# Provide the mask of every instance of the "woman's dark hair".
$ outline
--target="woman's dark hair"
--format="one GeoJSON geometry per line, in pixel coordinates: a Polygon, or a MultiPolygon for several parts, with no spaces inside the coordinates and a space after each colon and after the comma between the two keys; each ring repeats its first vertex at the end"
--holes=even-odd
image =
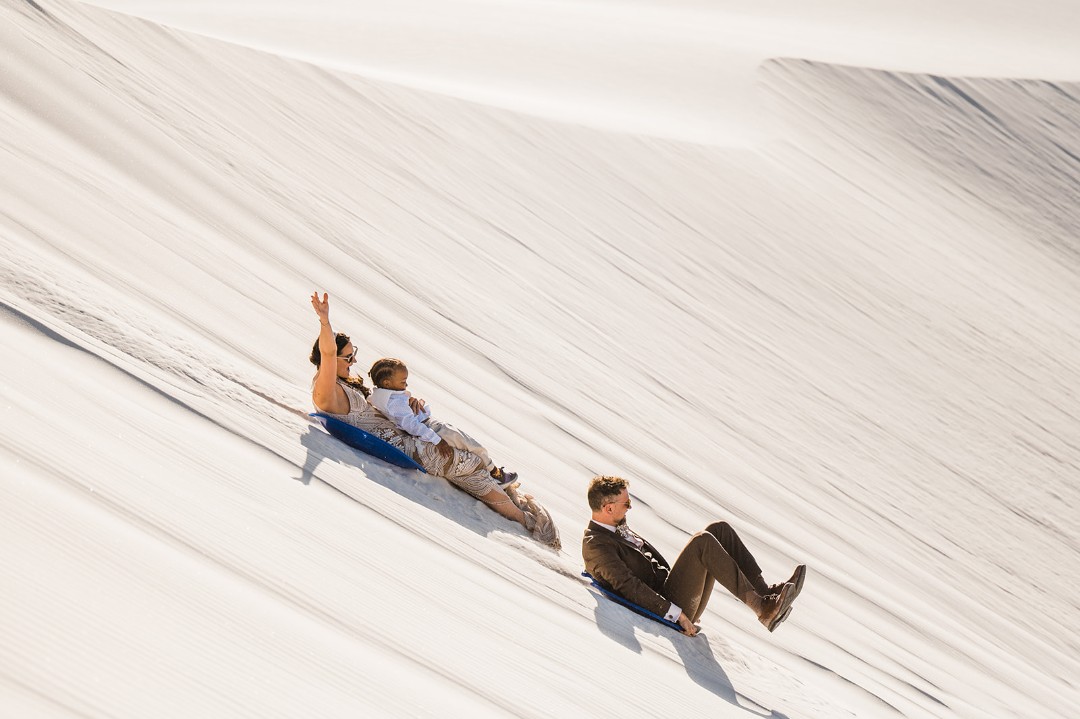
{"type": "MultiPolygon", "coordinates": [[[[318,368],[321,366],[321,353],[319,345],[319,339],[317,338],[313,346],[309,361],[318,368]]],[[[351,341],[348,335],[339,332],[335,335],[336,349],[336,353],[340,353],[344,348],[351,341]]]]}
{"type": "Polygon", "coordinates": [[[376,361],[372,366],[368,373],[375,387],[383,387],[384,382],[390,379],[393,374],[398,370],[407,369],[406,365],[401,360],[394,358],[383,358],[376,361]]]}
{"type": "MultiPolygon", "coordinates": [[[[342,380],[362,393],[364,397],[368,397],[371,391],[365,386],[363,378],[351,376],[342,380]]],[[[318,339],[316,339],[309,360],[314,365],[318,368],[321,366],[322,358],[318,339]]],[[[343,333],[335,334],[336,354],[341,352],[347,344],[351,341],[349,336],[343,333]]]]}

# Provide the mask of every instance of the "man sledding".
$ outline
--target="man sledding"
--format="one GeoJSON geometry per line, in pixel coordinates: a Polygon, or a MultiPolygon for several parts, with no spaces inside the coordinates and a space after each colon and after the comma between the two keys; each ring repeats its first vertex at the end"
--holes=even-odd
{"type": "Polygon", "coordinates": [[[597,476],[591,480],[587,495],[593,518],[584,532],[582,552],[586,570],[600,586],[656,615],[678,624],[686,635],[693,636],[712,592],[714,582],[718,582],[749,607],[770,632],[786,619],[805,579],[805,565],[799,565],[787,581],[771,585],[766,583],[757,562],[731,526],[725,522],[715,522],[692,537],[671,567],[656,549],[626,525],[626,514],[631,507],[627,480],[612,476],[597,476]]]}

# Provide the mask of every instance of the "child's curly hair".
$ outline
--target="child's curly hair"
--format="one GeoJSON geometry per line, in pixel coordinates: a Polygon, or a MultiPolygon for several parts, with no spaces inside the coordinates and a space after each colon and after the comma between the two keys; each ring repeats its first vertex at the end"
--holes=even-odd
{"type": "Polygon", "coordinates": [[[385,382],[389,380],[394,373],[400,370],[407,370],[407,366],[401,360],[394,358],[381,358],[373,364],[368,373],[375,387],[382,388],[385,382]]]}

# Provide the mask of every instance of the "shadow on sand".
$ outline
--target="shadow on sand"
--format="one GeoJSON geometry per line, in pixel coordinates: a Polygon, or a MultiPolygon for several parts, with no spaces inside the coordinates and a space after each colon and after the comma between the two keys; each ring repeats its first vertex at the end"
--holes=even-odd
{"type": "Polygon", "coordinates": [[[632,651],[641,654],[642,646],[636,635],[643,634],[670,640],[690,678],[697,684],[722,699],[756,716],[772,719],[788,719],[784,714],[774,711],[759,711],[745,705],[743,701],[753,703],[750,699],[741,701],[730,679],[716,658],[708,636],[701,632],[694,637],[688,637],[655,621],[638,615],[592,591],[597,604],[594,612],[597,626],[602,634],[632,651]]]}
{"type": "MultiPolygon", "coordinates": [[[[308,452],[298,480],[306,485],[310,484],[319,466],[326,461],[360,469],[366,480],[376,483],[415,503],[454,521],[468,530],[485,537],[496,531],[529,536],[521,526],[502,517],[465,492],[456,488],[444,479],[412,469],[400,468],[382,461],[346,445],[312,424],[299,440],[308,452]]],[[[319,476],[321,481],[354,499],[359,499],[348,482],[343,484],[319,476]]]]}

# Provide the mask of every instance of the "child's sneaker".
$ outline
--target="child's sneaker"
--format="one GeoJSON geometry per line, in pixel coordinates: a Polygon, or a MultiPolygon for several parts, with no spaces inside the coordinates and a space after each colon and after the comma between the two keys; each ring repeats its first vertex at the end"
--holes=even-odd
{"type": "Polygon", "coordinates": [[[512,484],[517,480],[518,474],[515,472],[509,472],[501,467],[497,467],[491,471],[490,476],[495,479],[500,487],[505,487],[512,484]]]}

